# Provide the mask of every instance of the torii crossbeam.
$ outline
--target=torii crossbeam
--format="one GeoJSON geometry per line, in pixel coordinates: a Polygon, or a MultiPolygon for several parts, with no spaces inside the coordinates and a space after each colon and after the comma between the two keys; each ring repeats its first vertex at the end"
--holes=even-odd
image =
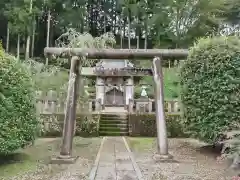
{"type": "Polygon", "coordinates": [[[88,58],[95,59],[136,59],[134,58],[142,59],[146,59],[155,57],[168,58],[175,58],[179,59],[183,58],[184,60],[188,54],[188,50],[186,49],[98,49],[70,48],[61,48],[49,47],[51,48],[46,48],[44,49],[44,53],[46,56],[54,54],[55,55],[64,57],[75,56],[87,56],[88,58]]]}
{"type": "Polygon", "coordinates": [[[72,157],[72,147],[74,127],[76,115],[76,103],[78,87],[78,80],[80,75],[78,71],[79,67],[81,64],[80,60],[83,56],[87,58],[96,59],[136,59],[141,60],[152,59],[153,61],[152,65],[153,77],[155,84],[155,95],[156,117],[157,132],[158,152],[157,159],[164,159],[165,160],[171,157],[168,152],[168,147],[167,132],[165,116],[164,107],[163,77],[162,68],[162,61],[167,59],[165,58],[173,58],[183,60],[188,56],[188,49],[93,49],[71,48],[64,48],[46,47],[44,51],[45,56],[49,56],[54,55],[68,58],[72,56],[71,65],[69,80],[71,77],[72,73],[76,74],[72,87],[68,86],[68,94],[66,110],[64,122],[63,133],[63,138],[60,156],[56,158],[54,162],[59,164],[62,163],[71,163],[75,162],[75,158],[72,157]]]}

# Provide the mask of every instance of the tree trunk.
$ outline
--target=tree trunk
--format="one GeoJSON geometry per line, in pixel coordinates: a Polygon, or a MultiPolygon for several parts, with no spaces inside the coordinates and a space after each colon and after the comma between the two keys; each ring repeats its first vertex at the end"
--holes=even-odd
{"type": "MultiPolygon", "coordinates": [[[[49,8],[48,12],[47,27],[47,36],[46,43],[46,47],[49,47],[50,35],[50,26],[51,22],[50,24],[51,20],[51,12],[49,8]]],[[[44,64],[48,65],[48,58],[46,58],[46,63],[44,64]]]]}
{"type": "Polygon", "coordinates": [[[35,41],[35,37],[36,25],[36,21],[34,21],[33,24],[33,29],[32,36],[32,40],[31,53],[31,57],[34,57],[34,53],[35,41]]]}
{"type": "Polygon", "coordinates": [[[89,6],[88,1],[85,2],[86,12],[86,18],[84,20],[84,32],[89,32],[89,21],[88,23],[89,15],[89,6]]]}
{"type": "Polygon", "coordinates": [[[121,23],[120,23],[121,25],[119,26],[119,31],[120,31],[120,48],[123,49],[123,37],[124,37],[124,29],[123,28],[126,28],[124,27],[124,23],[122,23],[122,20],[123,20],[123,15],[121,14],[121,18],[120,18],[120,21],[121,23]],[[122,25],[123,25],[123,26],[122,25]],[[123,27],[123,28],[122,28],[123,27]]]}
{"type": "Polygon", "coordinates": [[[180,10],[178,7],[177,9],[176,24],[175,24],[177,40],[176,41],[175,48],[178,48],[178,46],[180,42],[180,10]]]}
{"type": "Polygon", "coordinates": [[[9,39],[10,33],[9,24],[8,22],[7,28],[7,32],[6,45],[6,52],[9,52],[9,39]]]}
{"type": "MultiPolygon", "coordinates": [[[[30,37],[31,39],[29,31],[28,34],[26,44],[26,45],[25,60],[29,59],[30,49],[30,37]]],[[[30,0],[30,5],[29,12],[31,15],[32,12],[33,0],[30,0]]]]}
{"type": "Polygon", "coordinates": [[[103,21],[104,25],[104,33],[106,33],[106,24],[107,26],[106,18],[107,12],[106,14],[107,10],[105,7],[106,5],[106,0],[104,0],[102,1],[103,5],[104,8],[103,8],[104,22],[103,21]]]}
{"type": "MultiPolygon", "coordinates": [[[[137,49],[139,49],[140,41],[140,30],[139,21],[140,23],[139,13],[136,17],[136,25],[137,23],[135,30],[136,37],[137,43],[137,49]]],[[[136,4],[139,6],[139,3],[136,4]]]]}
{"type": "Polygon", "coordinates": [[[17,41],[17,59],[19,62],[20,58],[20,34],[18,34],[17,41]]]}
{"type": "Polygon", "coordinates": [[[126,23],[125,19],[123,19],[124,23],[123,24],[123,49],[124,47],[124,43],[125,45],[124,41],[125,41],[126,27],[126,23]]]}
{"type": "Polygon", "coordinates": [[[121,27],[120,30],[120,48],[123,49],[123,33],[121,27]]]}
{"type": "Polygon", "coordinates": [[[117,11],[116,2],[115,4],[113,0],[113,2],[114,12],[113,10],[114,14],[113,12],[114,18],[114,35],[116,33],[117,25],[116,26],[117,20],[117,13],[116,9],[117,11]]]}
{"type": "Polygon", "coordinates": [[[131,49],[131,39],[130,34],[131,30],[130,32],[131,24],[130,26],[131,21],[130,23],[130,18],[129,15],[127,21],[128,19],[128,48],[131,49]]]}
{"type": "Polygon", "coordinates": [[[137,49],[139,49],[139,36],[137,36],[137,49]]]}
{"type": "Polygon", "coordinates": [[[104,11],[104,33],[106,33],[106,15],[104,11]]]}
{"type": "MultiPolygon", "coordinates": [[[[148,41],[148,32],[147,19],[145,21],[145,38],[144,45],[144,49],[147,49],[148,41]]],[[[147,16],[146,18],[148,18],[147,16]]]]}
{"type": "Polygon", "coordinates": [[[29,59],[30,47],[30,35],[28,35],[26,43],[26,49],[25,56],[25,60],[29,59]]]}

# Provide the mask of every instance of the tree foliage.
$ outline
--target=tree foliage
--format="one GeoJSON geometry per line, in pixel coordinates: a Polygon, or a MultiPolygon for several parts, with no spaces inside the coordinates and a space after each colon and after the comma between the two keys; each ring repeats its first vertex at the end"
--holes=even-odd
{"type": "Polygon", "coordinates": [[[6,154],[25,146],[30,142],[34,140],[36,131],[37,125],[36,111],[34,107],[34,88],[30,74],[27,68],[13,57],[4,53],[2,48],[0,48],[0,80],[1,84],[0,91],[0,130],[1,128],[0,137],[0,154],[6,154]]]}
{"type": "MultiPolygon", "coordinates": [[[[77,48],[90,48],[94,49],[103,48],[111,48],[115,47],[116,43],[116,41],[114,35],[111,33],[106,33],[98,37],[93,37],[91,34],[87,33],[81,33],[72,28],[69,28],[68,30],[56,39],[55,43],[57,47],[77,48]]],[[[80,61],[82,62],[82,66],[91,66],[95,64],[98,60],[94,59],[93,60],[84,58],[80,61]]],[[[62,58],[61,57],[60,59],[61,63],[65,61],[62,58]]],[[[67,64],[70,65],[70,63],[67,64]]]]}
{"type": "Polygon", "coordinates": [[[183,123],[187,131],[193,136],[208,142],[215,142],[219,135],[226,131],[236,128],[236,124],[239,124],[240,110],[240,53],[240,39],[237,37],[214,37],[212,38],[203,38],[190,50],[188,58],[181,71],[181,82],[183,86],[182,91],[182,101],[184,108],[184,114],[183,123]]]}
{"type": "MultiPolygon", "coordinates": [[[[34,45],[41,47],[36,50],[35,55],[43,54],[43,49],[46,45],[46,31],[50,28],[50,46],[54,46],[55,39],[69,28],[73,28],[82,33],[87,32],[96,37],[107,32],[113,33],[117,37],[118,45],[121,38],[123,48],[128,46],[127,40],[129,35],[130,37],[132,46],[137,46],[136,42],[138,39],[140,48],[153,46],[171,48],[180,47],[185,48],[192,44],[197,38],[211,34],[215,34],[219,32],[225,23],[230,24],[236,24],[239,20],[237,9],[239,3],[235,0],[226,1],[224,0],[199,0],[195,1],[189,0],[155,0],[151,1],[141,0],[111,0],[107,1],[103,0],[98,1],[82,0],[74,0],[76,1],[66,0],[62,1],[58,0],[32,0],[33,9],[30,14],[30,0],[14,0],[6,1],[0,2],[2,11],[8,22],[11,34],[17,34],[21,33],[21,41],[27,33],[36,36],[34,45]],[[50,26],[46,28],[48,24],[48,15],[50,15],[50,26]]],[[[0,35],[4,37],[6,33],[4,26],[0,32],[0,35]]]]}

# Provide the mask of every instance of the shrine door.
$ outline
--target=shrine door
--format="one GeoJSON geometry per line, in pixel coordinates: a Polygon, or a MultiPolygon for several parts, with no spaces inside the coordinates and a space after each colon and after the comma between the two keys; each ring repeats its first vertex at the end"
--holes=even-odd
{"type": "Polygon", "coordinates": [[[106,93],[106,97],[105,106],[124,106],[124,93],[115,88],[113,88],[113,89],[107,92],[106,93]]]}

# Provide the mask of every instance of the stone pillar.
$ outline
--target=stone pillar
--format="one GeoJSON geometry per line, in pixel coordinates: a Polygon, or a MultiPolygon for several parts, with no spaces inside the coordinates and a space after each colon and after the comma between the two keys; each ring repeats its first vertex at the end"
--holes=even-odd
{"type": "Polygon", "coordinates": [[[101,99],[101,105],[105,104],[104,103],[105,97],[105,82],[104,78],[100,77],[97,77],[96,80],[96,99],[101,99]]]}
{"type": "Polygon", "coordinates": [[[134,97],[134,84],[133,77],[128,77],[125,82],[125,105],[127,105],[128,107],[129,103],[129,99],[132,99],[133,101],[134,97]]]}

